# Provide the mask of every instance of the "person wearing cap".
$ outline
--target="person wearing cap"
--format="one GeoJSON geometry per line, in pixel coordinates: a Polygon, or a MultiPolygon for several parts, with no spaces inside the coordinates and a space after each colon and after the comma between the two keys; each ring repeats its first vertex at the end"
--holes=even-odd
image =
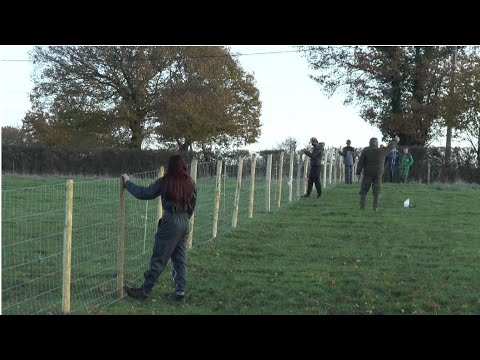
{"type": "Polygon", "coordinates": [[[339,153],[343,158],[344,163],[345,167],[345,184],[352,184],[352,177],[353,167],[355,160],[355,150],[351,145],[351,141],[347,140],[346,144],[348,145],[342,149],[339,153]]]}
{"type": "Polygon", "coordinates": [[[412,155],[408,153],[408,147],[403,147],[403,152],[400,158],[400,162],[399,166],[400,170],[400,178],[401,182],[405,183],[407,179],[409,172],[409,170],[414,161],[412,155]]]}
{"type": "Polygon", "coordinates": [[[378,210],[380,193],[381,193],[381,181],[384,171],[384,163],[387,155],[398,143],[400,139],[397,135],[394,140],[391,141],[387,147],[379,147],[378,140],[377,138],[371,138],[369,142],[369,146],[362,150],[357,166],[356,174],[359,176],[363,173],[360,192],[359,191],[360,199],[360,209],[364,209],[365,206],[366,196],[369,190],[370,186],[372,186],[373,198],[373,209],[375,212],[378,210]]]}
{"type": "Polygon", "coordinates": [[[317,198],[321,198],[322,192],[320,178],[321,162],[323,155],[324,147],[325,143],[319,143],[317,138],[313,137],[309,140],[312,146],[312,151],[305,150],[303,151],[305,155],[311,158],[311,163],[310,172],[309,176],[308,181],[307,193],[301,197],[310,197],[313,187],[314,183],[316,188],[317,194],[317,198]]]}

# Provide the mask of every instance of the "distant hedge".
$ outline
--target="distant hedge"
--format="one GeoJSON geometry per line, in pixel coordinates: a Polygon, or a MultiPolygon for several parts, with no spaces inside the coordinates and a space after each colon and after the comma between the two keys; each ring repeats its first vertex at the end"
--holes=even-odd
{"type": "Polygon", "coordinates": [[[10,172],[24,174],[55,174],[119,176],[123,173],[138,173],[157,169],[162,165],[167,166],[169,156],[174,153],[163,150],[140,150],[118,149],[88,150],[55,150],[42,147],[10,146],[3,145],[2,148],[2,172],[10,172]]]}

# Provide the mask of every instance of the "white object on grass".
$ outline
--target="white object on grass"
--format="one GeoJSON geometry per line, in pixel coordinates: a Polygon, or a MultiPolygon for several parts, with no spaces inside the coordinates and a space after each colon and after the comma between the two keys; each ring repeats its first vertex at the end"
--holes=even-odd
{"type": "Polygon", "coordinates": [[[410,202],[409,203],[409,198],[407,198],[404,202],[403,207],[405,208],[409,208],[410,202]]]}

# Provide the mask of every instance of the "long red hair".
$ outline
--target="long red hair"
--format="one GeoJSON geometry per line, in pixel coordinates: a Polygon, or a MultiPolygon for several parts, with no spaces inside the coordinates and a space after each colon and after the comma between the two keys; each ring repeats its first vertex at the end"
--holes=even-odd
{"type": "Polygon", "coordinates": [[[169,199],[171,199],[174,203],[184,205],[191,204],[193,193],[193,183],[187,172],[187,167],[183,158],[179,155],[172,155],[169,160],[167,171],[163,178],[166,183],[166,193],[169,199]]]}

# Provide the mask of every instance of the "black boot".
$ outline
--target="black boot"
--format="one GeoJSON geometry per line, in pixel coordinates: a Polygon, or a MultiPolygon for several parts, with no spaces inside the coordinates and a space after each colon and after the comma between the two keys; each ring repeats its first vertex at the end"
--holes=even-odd
{"type": "Polygon", "coordinates": [[[176,291],[168,296],[169,300],[180,302],[184,301],[185,297],[185,292],[183,291],[176,291]]]}
{"type": "Polygon", "coordinates": [[[375,195],[374,193],[373,198],[373,210],[376,212],[378,210],[379,204],[379,194],[375,195]]]}
{"type": "Polygon", "coordinates": [[[366,196],[367,195],[360,195],[360,209],[364,209],[365,208],[366,196]]]}
{"type": "Polygon", "coordinates": [[[136,299],[143,300],[147,299],[149,297],[150,293],[151,292],[146,291],[144,287],[143,286],[138,288],[132,288],[127,285],[125,285],[124,288],[125,293],[129,296],[136,299]]]}

